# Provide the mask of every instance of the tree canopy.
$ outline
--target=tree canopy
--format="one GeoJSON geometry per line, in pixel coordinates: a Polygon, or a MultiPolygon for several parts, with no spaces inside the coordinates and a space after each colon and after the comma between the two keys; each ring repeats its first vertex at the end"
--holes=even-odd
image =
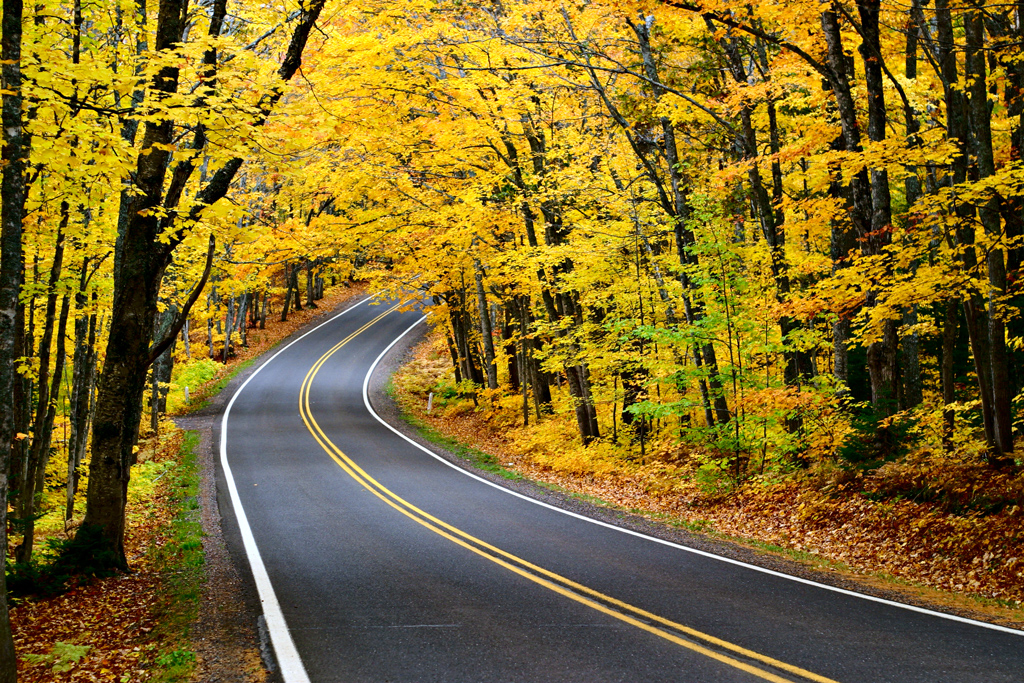
{"type": "Polygon", "coordinates": [[[37,502],[47,480],[66,488],[70,518],[79,479],[88,463],[87,513],[79,531],[107,539],[121,567],[125,495],[149,386],[158,415],[177,365],[191,363],[190,337],[205,343],[208,358],[225,359],[272,307],[314,306],[326,278],[367,278],[382,292],[422,304],[450,350],[455,382],[486,410],[505,410],[523,422],[572,419],[582,445],[642,454],[653,441],[684,444],[737,478],[840,460],[862,466],[886,462],[916,448],[1013,467],[1024,376],[1020,284],[1024,226],[1024,5],[983,0],[803,1],[738,6],[723,2],[382,0],[230,5],[225,0],[91,3],[45,0],[26,8],[7,0],[3,17],[3,233],[0,281],[0,438],[18,560],[30,559],[37,502]],[[55,447],[57,425],[71,431],[55,447]]]}

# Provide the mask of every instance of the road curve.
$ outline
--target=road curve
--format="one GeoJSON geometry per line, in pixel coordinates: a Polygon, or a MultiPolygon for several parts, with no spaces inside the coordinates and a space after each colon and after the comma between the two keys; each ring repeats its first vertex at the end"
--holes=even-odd
{"type": "Polygon", "coordinates": [[[1024,634],[904,608],[708,556],[577,517],[506,492],[431,456],[380,422],[364,402],[364,381],[385,348],[414,325],[421,315],[363,301],[301,336],[263,363],[231,398],[220,426],[221,464],[232,509],[224,517],[244,546],[285,683],[518,682],[751,681],[1017,683],[1024,680],[1024,634]]]}

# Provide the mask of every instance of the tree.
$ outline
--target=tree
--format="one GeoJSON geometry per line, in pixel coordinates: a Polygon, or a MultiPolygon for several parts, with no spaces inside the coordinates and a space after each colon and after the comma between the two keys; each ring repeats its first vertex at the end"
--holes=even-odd
{"type": "MultiPolygon", "coordinates": [[[[4,408],[0,412],[0,564],[5,564],[7,545],[8,474],[13,449],[17,439],[25,437],[14,434],[14,411],[8,401],[14,394],[16,317],[22,277],[22,237],[25,203],[26,146],[23,137],[21,61],[22,21],[23,8],[21,0],[4,0],[0,23],[3,65],[0,69],[4,89],[0,119],[2,123],[4,144],[2,155],[4,164],[0,181],[0,301],[0,396],[4,397],[4,408]]],[[[0,683],[16,682],[16,662],[8,612],[5,575],[0,575],[0,683]]]]}
{"type": "MultiPolygon", "coordinates": [[[[152,342],[160,284],[174,250],[211,205],[224,197],[245,158],[237,155],[222,161],[183,208],[184,192],[208,143],[208,131],[203,121],[195,125],[190,147],[172,157],[176,127],[168,112],[145,121],[137,167],[133,175],[134,191],[127,200],[126,219],[119,241],[109,336],[97,395],[85,518],[75,538],[97,534],[113,552],[118,566],[128,568],[124,545],[126,495],[142,411],[147,369],[177,335],[191,306],[187,304],[166,338],[152,342]]],[[[185,0],[161,0],[153,49],[157,56],[170,56],[182,41],[185,27],[185,0]]],[[[301,10],[277,76],[284,83],[298,70],[309,34],[326,1],[316,0],[301,10]]],[[[178,93],[181,69],[170,61],[160,69],[148,86],[157,105],[178,93]]],[[[261,96],[256,105],[252,125],[263,125],[284,92],[279,85],[261,96]]],[[[210,92],[216,88],[217,50],[212,46],[204,52],[205,86],[210,92]]],[[[225,0],[213,4],[208,34],[212,40],[220,36],[227,10],[225,0]]],[[[201,280],[189,302],[194,302],[203,284],[201,280]]]]}

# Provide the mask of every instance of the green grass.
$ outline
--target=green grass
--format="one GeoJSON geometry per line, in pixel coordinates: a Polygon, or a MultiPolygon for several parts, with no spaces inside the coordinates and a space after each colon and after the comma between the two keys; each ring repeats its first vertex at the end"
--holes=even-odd
{"type": "Polygon", "coordinates": [[[502,477],[511,480],[520,480],[525,479],[521,474],[503,467],[497,457],[466,445],[450,437],[445,436],[418,418],[402,411],[401,417],[408,424],[418,431],[421,436],[431,443],[458,456],[476,468],[502,477]]]}
{"type": "Polygon", "coordinates": [[[156,673],[152,680],[164,683],[189,679],[195,666],[196,656],[189,648],[189,634],[198,614],[203,587],[206,579],[204,570],[205,558],[202,542],[203,535],[198,498],[200,479],[200,469],[195,451],[200,439],[199,432],[186,432],[177,465],[166,470],[166,484],[172,492],[172,504],[177,508],[167,543],[150,549],[167,579],[164,590],[166,607],[154,632],[154,639],[159,651],[155,661],[156,673]]]}
{"type": "MultiPolygon", "coordinates": [[[[188,404],[177,404],[177,411],[170,409],[173,404],[168,398],[169,411],[178,414],[188,414],[196,412],[209,406],[212,398],[225,388],[238,374],[252,366],[258,357],[245,360],[238,364],[222,377],[214,382],[204,386],[193,394],[188,404]]],[[[179,380],[178,384],[185,386],[179,380]]]]}

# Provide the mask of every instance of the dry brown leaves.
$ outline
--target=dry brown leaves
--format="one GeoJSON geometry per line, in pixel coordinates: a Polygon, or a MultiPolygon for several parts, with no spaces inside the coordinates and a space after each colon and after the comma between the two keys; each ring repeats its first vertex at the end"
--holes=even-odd
{"type": "MultiPolygon", "coordinates": [[[[47,599],[25,599],[10,611],[18,662],[19,682],[28,683],[60,681],[147,681],[157,649],[154,638],[163,604],[163,576],[147,550],[160,545],[174,512],[165,480],[143,501],[137,501],[129,509],[129,525],[126,537],[126,552],[133,565],[133,572],[104,579],[94,579],[59,596],[47,599]]],[[[143,453],[151,462],[160,463],[175,458],[181,447],[181,434],[173,434],[143,453]]]]}
{"type": "MultiPolygon", "coordinates": [[[[150,490],[130,492],[125,550],[133,572],[104,579],[94,579],[52,599],[24,599],[10,611],[18,662],[19,682],[30,683],[65,681],[143,682],[152,679],[154,659],[166,643],[161,640],[161,616],[166,603],[166,577],[151,551],[164,545],[175,509],[171,503],[166,478],[150,490]]],[[[257,356],[310,321],[331,312],[345,302],[365,295],[365,285],[331,289],[316,308],[291,313],[287,322],[282,323],[276,318],[267,320],[267,329],[250,335],[250,346],[240,349],[219,375],[226,376],[240,363],[257,356]]],[[[177,456],[181,446],[182,433],[172,432],[163,438],[140,444],[139,461],[160,463],[177,456]]],[[[37,547],[46,539],[39,537],[37,547]]]]}

